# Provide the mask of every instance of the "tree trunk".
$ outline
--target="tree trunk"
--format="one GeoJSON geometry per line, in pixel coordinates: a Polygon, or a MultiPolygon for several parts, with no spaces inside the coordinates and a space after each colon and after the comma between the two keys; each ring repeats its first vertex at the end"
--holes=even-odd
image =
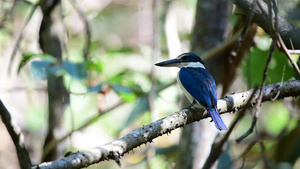
{"type": "MultiPolygon", "coordinates": [[[[39,40],[40,46],[44,53],[49,54],[56,58],[58,61],[57,65],[62,63],[62,52],[59,33],[61,31],[58,26],[54,22],[61,18],[60,7],[60,0],[53,0],[55,1],[47,0],[43,0],[39,3],[43,12],[43,16],[42,23],[40,29],[39,36],[39,40]]],[[[52,141],[56,139],[55,132],[59,131],[61,124],[64,110],[66,106],[69,102],[69,97],[67,92],[64,86],[62,77],[58,77],[54,75],[48,75],[48,104],[49,110],[48,125],[48,129],[46,138],[44,144],[44,148],[52,141]]],[[[58,151],[57,146],[56,146],[48,152],[44,151],[43,154],[42,161],[49,161],[57,159],[58,151]]]]}
{"type": "MultiPolygon", "coordinates": [[[[214,47],[221,42],[227,37],[226,31],[228,19],[230,15],[231,9],[230,5],[231,5],[230,1],[222,0],[198,0],[197,4],[196,15],[195,23],[191,41],[191,52],[198,54],[199,56],[205,51],[209,49],[214,47]]],[[[206,123],[200,122],[194,123],[185,127],[182,134],[181,138],[179,154],[179,161],[177,165],[177,169],[183,169],[200,168],[203,166],[204,162],[210,151],[211,145],[217,131],[213,124],[206,123]]],[[[223,55],[219,55],[205,64],[206,68],[213,76],[217,84],[220,82],[222,74],[222,62],[223,55]]]]}

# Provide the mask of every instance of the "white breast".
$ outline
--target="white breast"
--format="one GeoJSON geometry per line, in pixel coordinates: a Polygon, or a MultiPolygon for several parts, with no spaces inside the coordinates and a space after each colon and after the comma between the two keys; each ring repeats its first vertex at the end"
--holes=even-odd
{"type": "MultiPolygon", "coordinates": [[[[179,73],[178,71],[177,77],[177,81],[181,90],[182,90],[185,95],[190,102],[193,103],[194,99],[194,98],[185,88],[182,84],[179,77],[179,73]]],[[[193,105],[200,108],[204,108],[204,106],[196,100],[197,103],[199,104],[193,105]]]]}
{"type": "Polygon", "coordinates": [[[185,89],[181,82],[179,76],[179,72],[177,75],[177,81],[181,90],[182,90],[185,95],[190,102],[192,103],[194,99],[192,95],[185,89]]]}

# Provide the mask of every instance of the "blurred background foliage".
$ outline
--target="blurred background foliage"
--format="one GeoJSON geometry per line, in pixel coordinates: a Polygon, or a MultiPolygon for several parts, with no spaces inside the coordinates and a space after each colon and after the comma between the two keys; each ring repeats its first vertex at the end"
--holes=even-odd
{"type": "MultiPolygon", "coordinates": [[[[64,152],[82,150],[101,145],[112,141],[134,129],[166,116],[180,109],[179,99],[180,92],[174,81],[177,69],[162,69],[152,66],[158,61],[175,57],[181,53],[189,51],[190,47],[191,32],[194,21],[196,5],[196,0],[155,1],[156,5],[151,1],[142,1],[108,0],[94,1],[82,0],[75,3],[84,12],[91,34],[88,60],[83,57],[84,52],[87,41],[86,27],[72,0],[61,2],[61,20],[54,24],[60,25],[59,32],[63,48],[63,63],[59,63],[57,59],[41,52],[39,44],[39,28],[42,17],[41,10],[37,6],[31,18],[30,14],[38,2],[33,0],[27,1],[1,0],[0,5],[0,42],[1,64],[0,79],[0,96],[22,129],[28,150],[34,165],[40,163],[48,116],[46,80],[49,75],[61,76],[70,95],[70,103],[64,113],[63,120],[63,128],[55,133],[60,138],[69,135],[66,139],[62,140],[59,146],[64,152]],[[12,54],[21,34],[22,38],[19,43],[17,52],[12,54]],[[15,54],[15,59],[10,62],[11,56],[15,54]],[[8,70],[11,63],[11,72],[8,70]]],[[[300,167],[299,152],[295,154],[294,149],[288,146],[300,147],[300,139],[292,133],[299,133],[299,113],[297,100],[291,98],[268,103],[263,103],[257,128],[265,143],[265,151],[271,163],[279,162],[278,168],[285,168],[300,167]],[[285,157],[281,157],[281,152],[277,145],[285,145],[285,157]]],[[[177,146],[179,142],[180,129],[155,139],[153,143],[138,148],[121,159],[123,168],[174,168],[177,160],[177,146]],[[155,155],[151,158],[149,154],[154,148],[155,155]]],[[[264,69],[268,54],[271,40],[260,28],[255,37],[255,44],[244,58],[238,69],[236,79],[228,92],[239,92],[261,84],[264,69]]],[[[225,153],[221,157],[217,168],[236,168],[240,166],[247,168],[263,168],[261,156],[261,150],[257,144],[250,148],[246,155],[241,155],[255,139],[255,134],[250,135],[243,143],[237,144],[234,140],[246,131],[250,125],[252,116],[250,112],[238,125],[228,143],[225,153]]],[[[290,63],[284,54],[276,50],[270,65],[266,83],[280,82],[294,79],[295,73],[290,63]]],[[[0,127],[0,168],[18,168],[14,148],[5,128],[1,122],[0,127]]],[[[293,5],[287,5],[284,15],[291,20],[294,24],[299,25],[299,19],[295,13],[299,12],[299,2],[293,1],[293,5]]],[[[88,167],[97,168],[101,167],[109,169],[119,168],[112,160],[88,167]]],[[[233,28],[237,21],[236,15],[232,14],[228,28],[233,28]]],[[[224,115],[226,124],[229,124],[234,115],[224,115]]],[[[216,130],[211,122],[211,129],[216,130]]]]}

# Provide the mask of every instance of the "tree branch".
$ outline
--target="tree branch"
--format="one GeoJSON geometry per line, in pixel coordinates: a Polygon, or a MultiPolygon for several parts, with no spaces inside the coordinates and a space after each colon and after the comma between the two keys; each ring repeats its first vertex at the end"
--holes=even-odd
{"type": "Polygon", "coordinates": [[[81,8],[81,7],[77,2],[76,0],[72,0],[70,1],[71,3],[74,7],[83,23],[84,23],[85,29],[85,42],[83,52],[84,50],[84,59],[91,59],[89,58],[90,52],[91,36],[91,31],[88,21],[84,12],[81,8]]]}
{"type": "MultiPolygon", "coordinates": [[[[292,47],[290,43],[290,38],[293,43],[295,49],[300,49],[300,29],[297,27],[291,24],[282,17],[278,16],[278,31],[284,42],[287,47],[287,48],[292,49],[292,47]]],[[[268,8],[267,4],[263,1],[262,0],[258,0],[258,2],[257,3],[253,5],[253,21],[259,25],[261,27],[262,27],[269,35],[271,31],[270,29],[270,25],[268,13],[268,8]]],[[[254,0],[232,0],[232,3],[244,10],[249,16],[251,12],[251,7],[254,0]]]]}
{"type": "Polygon", "coordinates": [[[27,169],[31,167],[31,161],[28,153],[24,144],[24,139],[20,129],[12,118],[10,114],[0,99],[0,116],[3,122],[7,129],[7,130],[11,137],[15,146],[19,162],[20,166],[21,169],[27,169]]]}
{"type": "Polygon", "coordinates": [[[39,3],[33,5],[31,10],[28,16],[28,17],[25,22],[25,25],[23,25],[22,31],[19,35],[17,39],[16,44],[14,46],[10,59],[8,67],[8,73],[10,74],[12,70],[12,67],[14,59],[19,48],[21,42],[26,33],[26,28],[28,25],[28,24],[36,10],[39,4],[39,3]]]}
{"type": "MultiPolygon", "coordinates": [[[[185,108],[180,111],[133,131],[119,139],[104,145],[84,151],[73,153],[65,158],[50,162],[46,162],[32,168],[35,169],[49,169],[80,168],[85,167],[106,160],[115,160],[117,157],[122,156],[135,148],[152,141],[155,138],[164,134],[169,133],[179,127],[183,127],[187,124],[209,117],[203,110],[187,109],[185,108]]],[[[280,92],[280,93],[277,99],[281,99],[287,97],[300,95],[300,80],[283,82],[282,86],[278,83],[269,84],[265,86],[262,101],[269,101],[280,92]]],[[[245,106],[250,98],[254,89],[252,89],[247,91],[230,95],[218,100],[218,109],[221,114],[228,112],[233,112],[245,106]]],[[[260,88],[254,95],[252,101],[249,102],[253,106],[259,96],[260,88]]]]}

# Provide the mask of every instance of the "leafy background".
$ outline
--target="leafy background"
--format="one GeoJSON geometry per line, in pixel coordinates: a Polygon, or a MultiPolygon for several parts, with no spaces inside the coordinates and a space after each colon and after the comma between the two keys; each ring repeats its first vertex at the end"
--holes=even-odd
{"type": "MultiPolygon", "coordinates": [[[[62,1],[63,10],[63,25],[60,31],[63,35],[61,39],[65,46],[63,56],[65,60],[62,64],[51,56],[41,53],[38,42],[38,32],[42,14],[39,9],[34,13],[30,21],[25,28],[26,20],[35,1],[18,1],[8,20],[2,23],[0,30],[0,55],[1,59],[0,84],[0,97],[22,129],[29,152],[34,164],[39,164],[47,125],[47,100],[46,79],[49,74],[63,77],[64,83],[70,94],[70,104],[64,113],[63,131],[58,131],[57,136],[64,136],[70,132],[74,132],[59,145],[65,152],[88,149],[112,141],[134,129],[163,117],[181,108],[179,101],[180,91],[177,85],[173,85],[177,69],[165,69],[154,67],[154,63],[189,51],[189,45],[195,12],[196,0],[180,1],[174,1],[170,4],[168,12],[164,19],[165,8],[161,7],[157,8],[158,18],[157,22],[153,23],[153,13],[151,3],[144,1],[104,0],[100,1],[78,1],[85,14],[90,26],[91,34],[90,59],[84,60],[83,53],[86,37],[84,25],[70,1],[62,1]],[[9,72],[9,62],[18,37],[23,32],[24,36],[12,66],[12,72],[9,72]],[[159,57],[155,54],[154,45],[159,45],[159,57]]],[[[258,123],[258,131],[266,136],[265,145],[267,156],[275,161],[280,155],[277,146],[281,144],[282,138],[289,137],[299,147],[298,137],[291,137],[299,126],[298,115],[295,114],[297,102],[288,99],[262,104],[261,116],[258,123]],[[288,129],[283,137],[278,136],[284,129],[288,129]]],[[[124,168],[172,168],[176,160],[177,146],[179,142],[180,130],[176,130],[170,134],[155,139],[153,143],[138,148],[123,157],[122,162],[124,168]],[[149,162],[146,157],[147,150],[151,144],[156,150],[156,155],[149,162]]],[[[236,79],[229,92],[240,92],[261,83],[270,44],[270,37],[261,30],[256,35],[256,46],[252,47],[249,54],[245,56],[238,73],[236,79]]],[[[233,141],[246,131],[250,125],[252,115],[248,114],[240,123],[231,138],[226,151],[221,157],[218,168],[228,168],[241,165],[242,161],[239,157],[242,150],[246,148],[255,135],[251,135],[241,144],[237,144],[233,141]]],[[[284,81],[294,79],[295,73],[291,65],[287,60],[285,55],[276,50],[270,65],[267,83],[280,82],[284,71],[284,81]]],[[[13,144],[2,123],[0,123],[0,168],[18,168],[13,144]]],[[[260,148],[256,145],[247,153],[245,166],[249,168],[262,165],[257,158],[260,153],[260,148]]],[[[287,157],[282,164],[289,167],[298,166],[300,162],[296,156],[287,152],[292,157],[287,157]]],[[[112,161],[101,163],[88,168],[120,168],[112,161]]],[[[4,18],[5,12],[12,8],[13,1],[1,1],[2,12],[0,17],[4,18]]],[[[225,123],[229,124],[234,115],[224,115],[225,123]]],[[[232,14],[231,22],[232,26],[237,22],[232,14]]],[[[214,129],[212,122],[210,127],[214,129]]]]}

